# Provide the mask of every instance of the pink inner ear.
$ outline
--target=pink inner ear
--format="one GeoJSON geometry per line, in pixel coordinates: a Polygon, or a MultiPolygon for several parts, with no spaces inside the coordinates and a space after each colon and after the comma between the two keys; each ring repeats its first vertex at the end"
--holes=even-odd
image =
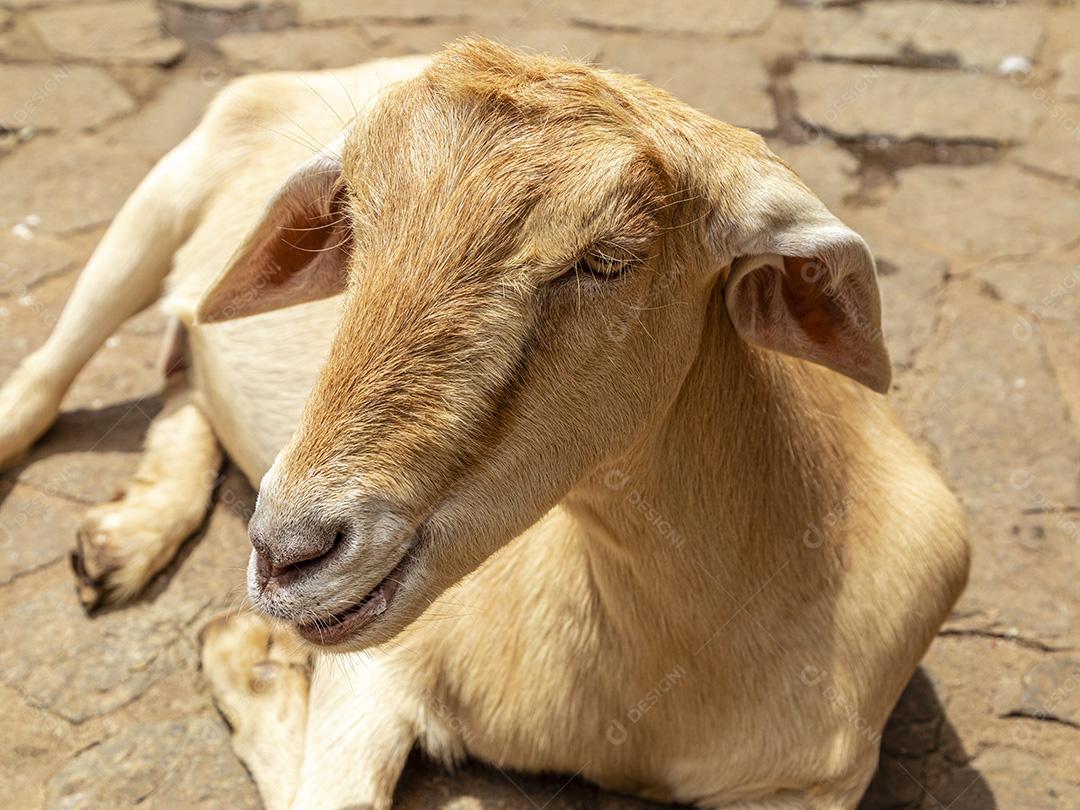
{"type": "Polygon", "coordinates": [[[847,316],[838,298],[830,295],[825,288],[825,269],[815,260],[787,256],[783,258],[782,291],[785,305],[804,334],[813,342],[824,347],[834,343],[838,336],[838,328],[847,316]]]}
{"type": "Polygon", "coordinates": [[[210,323],[258,314],[272,310],[333,296],[344,290],[352,234],[345,211],[344,188],[335,190],[330,182],[316,175],[317,183],[306,177],[292,181],[272,203],[265,217],[200,304],[197,321],[210,323]]]}
{"type": "MultiPolygon", "coordinates": [[[[309,210],[316,206],[308,205],[294,211],[277,225],[276,232],[263,242],[262,248],[248,258],[253,265],[258,283],[270,288],[280,288],[296,282],[298,274],[303,271],[311,276],[307,283],[326,282],[309,266],[328,257],[321,255],[336,250],[349,251],[350,231],[344,224],[343,191],[339,191],[333,198],[324,212],[309,210]]],[[[317,296],[319,291],[311,290],[317,296]]]]}
{"type": "Polygon", "coordinates": [[[728,311],[738,332],[749,342],[828,367],[882,393],[888,389],[891,376],[891,367],[881,334],[879,303],[870,265],[868,280],[855,271],[837,282],[820,262],[808,258],[769,256],[750,261],[754,263],[734,271],[725,294],[728,311]]]}

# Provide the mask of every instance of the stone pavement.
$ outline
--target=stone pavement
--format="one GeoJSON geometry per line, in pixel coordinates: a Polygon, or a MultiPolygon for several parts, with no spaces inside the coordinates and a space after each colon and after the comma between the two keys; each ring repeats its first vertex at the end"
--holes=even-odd
{"type": "MultiPolygon", "coordinates": [[[[515,44],[588,58],[644,75],[713,115],[761,131],[839,215],[865,235],[879,258],[888,336],[897,370],[892,398],[906,424],[937,459],[969,510],[976,555],[970,587],[906,692],[885,735],[883,764],[864,808],[988,809],[1080,808],[1080,69],[1080,10],[1075,1],[985,4],[926,1],[836,3],[583,0],[355,0],[120,0],[116,1],[0,0],[0,379],[44,339],[86,258],[112,215],[149,166],[190,129],[207,102],[229,77],[256,70],[334,67],[377,56],[429,51],[463,33],[478,32],[515,44]]],[[[136,605],[88,620],[78,606],[65,556],[86,505],[111,497],[132,472],[146,423],[159,406],[153,363],[163,325],[153,312],[135,318],[111,339],[74,385],[59,423],[24,464],[0,478],[0,779],[7,807],[255,807],[258,800],[196,673],[195,631],[206,618],[239,600],[247,544],[243,528],[254,494],[237,473],[227,469],[207,525],[136,605]]],[[[448,777],[417,759],[409,766],[399,797],[404,808],[623,808],[644,806],[564,779],[507,776],[474,765],[448,777]]]]}

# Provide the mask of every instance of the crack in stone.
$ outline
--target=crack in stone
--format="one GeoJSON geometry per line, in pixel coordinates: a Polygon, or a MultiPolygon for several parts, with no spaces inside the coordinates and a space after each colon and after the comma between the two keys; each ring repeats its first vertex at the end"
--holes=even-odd
{"type": "Polygon", "coordinates": [[[1041,714],[1023,709],[1014,709],[1000,716],[1006,719],[1018,719],[1016,718],[1031,720],[1036,722],[1060,725],[1076,730],[1080,730],[1080,723],[1075,722],[1049,713],[1041,714]]]}
{"type": "Polygon", "coordinates": [[[1067,504],[1043,507],[1030,507],[1021,509],[1021,514],[1031,515],[1042,514],[1063,514],[1080,513],[1080,506],[1075,506],[1067,504]]]}
{"type": "Polygon", "coordinates": [[[1017,157],[1012,162],[1020,171],[1048,181],[1068,185],[1074,188],[1080,189],[1080,179],[1072,176],[1057,173],[1045,168],[1026,163],[1022,158],[1017,157]]]}
{"type": "MultiPolygon", "coordinates": [[[[18,477],[12,478],[3,475],[3,479],[13,484],[28,488],[40,495],[61,500],[71,505],[80,507],[93,506],[103,502],[97,500],[80,498],[47,486],[43,486],[39,483],[32,480],[24,480],[18,477]]],[[[76,451],[80,456],[88,451],[76,451]]]]}
{"type": "Polygon", "coordinates": [[[29,294],[45,284],[63,276],[68,275],[76,271],[78,264],[73,258],[70,264],[62,268],[43,274],[30,283],[19,290],[5,293],[0,293],[0,301],[8,301],[15,300],[29,294]]]}
{"type": "Polygon", "coordinates": [[[59,556],[53,559],[39,563],[27,569],[21,570],[13,573],[10,578],[3,582],[0,582],[0,590],[7,588],[23,578],[39,573],[46,569],[65,561],[67,556],[67,552],[61,552],[59,556]]]}
{"type": "Polygon", "coordinates": [[[1070,652],[1076,649],[1070,646],[1055,646],[1039,640],[1020,635],[1003,632],[972,628],[966,628],[944,627],[937,633],[941,637],[964,637],[1006,641],[1028,649],[1044,653],[1070,652]]]}

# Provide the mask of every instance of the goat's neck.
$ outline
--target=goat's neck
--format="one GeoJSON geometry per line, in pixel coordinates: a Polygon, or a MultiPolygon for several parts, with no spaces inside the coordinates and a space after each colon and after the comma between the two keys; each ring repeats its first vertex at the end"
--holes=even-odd
{"type": "Polygon", "coordinates": [[[663,423],[624,457],[600,472],[593,483],[574,492],[565,504],[577,525],[600,597],[614,613],[630,606],[616,603],[625,598],[641,608],[628,611],[645,613],[650,602],[663,601],[664,609],[706,590],[733,611],[772,578],[815,580],[836,564],[829,550],[814,552],[821,544],[816,532],[843,498],[861,440],[857,428],[860,393],[819,369],[745,346],[725,319],[716,318],[706,327],[698,356],[663,423]]]}

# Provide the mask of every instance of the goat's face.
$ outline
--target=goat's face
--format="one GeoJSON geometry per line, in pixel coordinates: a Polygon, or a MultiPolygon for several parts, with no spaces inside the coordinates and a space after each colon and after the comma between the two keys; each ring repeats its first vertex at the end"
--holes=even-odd
{"type": "MultiPolygon", "coordinates": [[[[319,157],[292,178],[239,258],[202,304],[204,320],[233,317],[344,290],[343,315],[329,355],[293,438],[264,479],[250,530],[255,549],[249,574],[252,598],[263,611],[296,622],[308,640],[341,649],[383,642],[416,618],[433,599],[545,513],[594,468],[626,450],[674,399],[697,352],[711,294],[724,263],[710,234],[717,212],[689,159],[658,136],[648,105],[681,117],[690,113],[638,82],[616,83],[591,68],[522,57],[491,45],[473,43],[442,57],[420,77],[390,88],[338,148],[319,157]]],[[[725,128],[731,150],[762,148],[752,136],[725,128]]],[[[722,194],[739,196],[742,175],[732,172],[722,194]]]]}

